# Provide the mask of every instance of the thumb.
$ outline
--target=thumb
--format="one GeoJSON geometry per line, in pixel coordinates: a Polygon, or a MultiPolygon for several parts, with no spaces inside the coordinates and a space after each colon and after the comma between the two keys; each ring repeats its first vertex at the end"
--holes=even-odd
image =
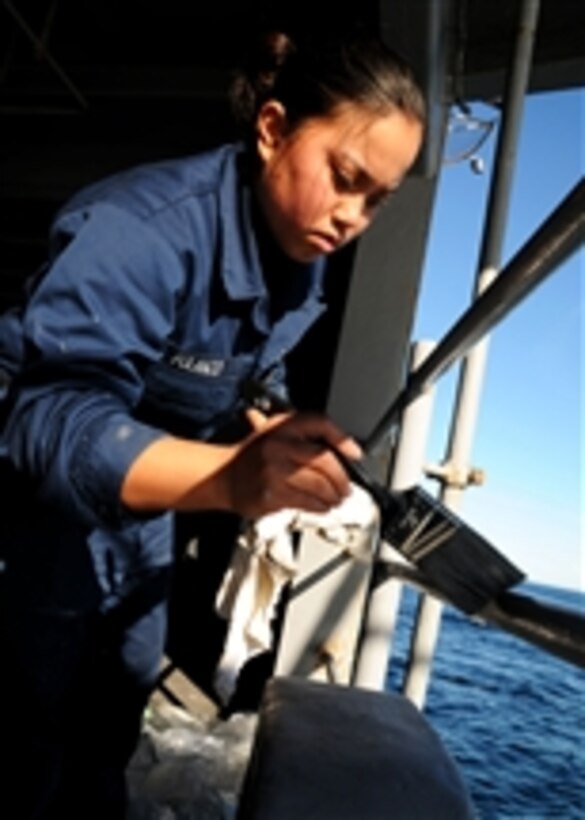
{"type": "Polygon", "coordinates": [[[279,413],[268,416],[263,413],[256,408],[248,408],[245,412],[247,420],[252,429],[252,433],[255,434],[275,428],[281,425],[291,417],[291,413],[279,413]]]}
{"type": "Polygon", "coordinates": [[[254,432],[259,432],[265,427],[268,422],[268,417],[256,408],[246,408],[245,414],[248,422],[254,432]]]}

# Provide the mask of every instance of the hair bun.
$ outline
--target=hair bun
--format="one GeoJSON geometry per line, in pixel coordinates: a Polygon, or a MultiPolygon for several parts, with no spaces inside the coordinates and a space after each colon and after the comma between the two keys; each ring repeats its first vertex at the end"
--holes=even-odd
{"type": "Polygon", "coordinates": [[[280,31],[273,31],[264,35],[264,44],[267,66],[272,61],[273,70],[276,70],[282,66],[287,59],[296,49],[295,45],[291,37],[285,33],[280,31]]]}
{"type": "Polygon", "coordinates": [[[237,122],[246,130],[253,122],[257,111],[264,101],[270,97],[280,70],[290,56],[297,50],[291,36],[281,31],[270,31],[259,34],[255,46],[249,50],[247,59],[236,74],[232,83],[230,91],[231,106],[237,122]]]}
{"type": "Polygon", "coordinates": [[[250,56],[250,60],[244,70],[248,81],[255,90],[259,98],[258,102],[262,102],[270,94],[279,71],[286,62],[289,56],[296,50],[291,38],[283,32],[273,31],[260,35],[257,46],[250,56]]]}

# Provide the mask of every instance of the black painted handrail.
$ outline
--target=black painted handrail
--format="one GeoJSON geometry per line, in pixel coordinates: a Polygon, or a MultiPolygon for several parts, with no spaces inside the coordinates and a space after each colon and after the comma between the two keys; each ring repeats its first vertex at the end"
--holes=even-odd
{"type": "Polygon", "coordinates": [[[404,387],[361,446],[369,453],[391,432],[406,407],[425,390],[458,359],[462,357],[480,339],[565,260],[582,245],[585,238],[585,178],[582,178],[502,270],[490,286],[479,296],[442,339],[424,362],[410,374],[404,387]]]}

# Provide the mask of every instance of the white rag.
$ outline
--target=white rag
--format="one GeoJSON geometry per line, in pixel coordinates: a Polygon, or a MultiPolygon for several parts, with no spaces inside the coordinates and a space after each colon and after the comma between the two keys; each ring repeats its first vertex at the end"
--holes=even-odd
{"type": "Polygon", "coordinates": [[[216,597],[216,610],[229,624],[223,651],[215,673],[214,685],[216,692],[223,703],[227,704],[235,690],[238,676],[245,663],[254,656],[271,648],[273,639],[272,624],[283,588],[297,573],[297,561],[294,551],[294,534],[310,528],[345,551],[354,552],[363,542],[363,531],[378,522],[378,509],[370,495],[357,485],[352,484],[350,494],[341,504],[324,514],[309,513],[297,510],[287,509],[269,514],[251,523],[238,540],[233,557],[216,597]]]}

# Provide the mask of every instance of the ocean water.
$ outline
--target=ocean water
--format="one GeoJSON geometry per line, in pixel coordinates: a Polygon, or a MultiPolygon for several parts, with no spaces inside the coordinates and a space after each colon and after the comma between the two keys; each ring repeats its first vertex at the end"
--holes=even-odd
{"type": "MultiPolygon", "coordinates": [[[[445,745],[459,766],[481,820],[585,820],[585,671],[496,628],[470,620],[450,607],[446,607],[424,713],[441,736],[445,745]]],[[[410,629],[418,598],[415,592],[405,588],[386,688],[400,692],[408,648],[410,629]]],[[[585,613],[585,594],[527,583],[519,591],[585,613]]]]}

